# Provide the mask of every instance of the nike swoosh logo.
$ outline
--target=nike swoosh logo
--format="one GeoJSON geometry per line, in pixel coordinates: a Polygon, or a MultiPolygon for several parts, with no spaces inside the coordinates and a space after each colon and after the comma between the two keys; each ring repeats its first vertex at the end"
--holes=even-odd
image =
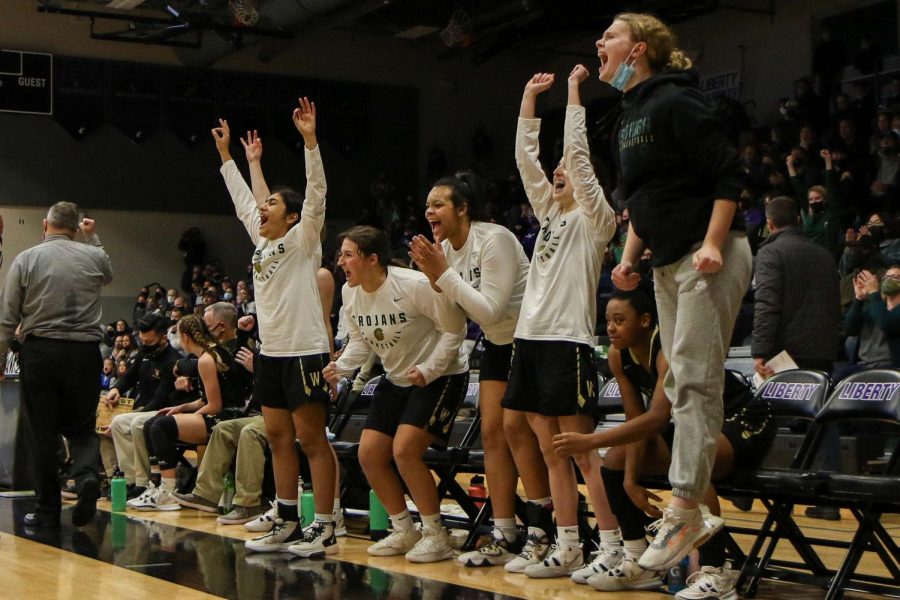
{"type": "Polygon", "coordinates": [[[396,302],[400,301],[402,298],[402,297],[400,298],[394,298],[393,301],[396,302]]]}

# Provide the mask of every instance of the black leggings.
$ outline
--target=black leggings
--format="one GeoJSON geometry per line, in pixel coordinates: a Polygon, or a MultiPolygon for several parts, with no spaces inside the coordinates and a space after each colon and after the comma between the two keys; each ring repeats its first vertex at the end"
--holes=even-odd
{"type": "MultiPolygon", "coordinates": [[[[653,520],[634,504],[624,489],[624,471],[615,471],[602,466],[601,473],[610,507],[617,519],[623,539],[627,541],[645,538],[646,533],[645,527],[653,520]]],[[[699,560],[701,566],[722,567],[725,562],[725,555],[724,532],[719,532],[699,548],[699,560]]]]}
{"type": "Polygon", "coordinates": [[[174,416],[170,415],[153,417],[145,425],[145,436],[148,442],[148,449],[151,455],[157,458],[161,470],[173,469],[177,467],[178,458],[176,445],[178,441],[178,427],[174,416]]]}

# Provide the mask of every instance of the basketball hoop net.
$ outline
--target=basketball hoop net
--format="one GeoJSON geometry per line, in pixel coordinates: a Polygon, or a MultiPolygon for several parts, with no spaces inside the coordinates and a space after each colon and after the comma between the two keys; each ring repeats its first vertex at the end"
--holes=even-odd
{"type": "Polygon", "coordinates": [[[254,26],[259,20],[259,14],[257,8],[260,0],[229,0],[229,7],[235,19],[235,24],[243,26],[254,26]]]}
{"type": "Polygon", "coordinates": [[[471,19],[467,13],[461,9],[456,9],[452,14],[448,25],[441,31],[440,36],[443,42],[449,47],[462,43],[466,47],[471,39],[472,29],[472,23],[471,19]]]}

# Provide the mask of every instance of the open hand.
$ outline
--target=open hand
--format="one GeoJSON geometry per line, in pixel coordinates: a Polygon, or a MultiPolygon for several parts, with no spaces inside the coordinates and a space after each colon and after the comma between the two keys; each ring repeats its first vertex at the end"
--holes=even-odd
{"type": "Polygon", "coordinates": [[[253,373],[254,371],[254,356],[253,352],[246,348],[240,348],[235,355],[236,362],[245,368],[248,372],[253,373]]]}
{"type": "Polygon", "coordinates": [[[256,130],[246,132],[248,137],[240,139],[242,145],[243,145],[248,163],[258,162],[261,158],[263,150],[262,141],[256,130]]]}
{"type": "Polygon", "coordinates": [[[409,255],[413,259],[420,269],[429,279],[434,285],[437,280],[449,267],[442,247],[439,241],[431,242],[422,235],[415,235],[411,242],[409,255]]]}
{"type": "Polygon", "coordinates": [[[635,483],[630,483],[626,482],[624,486],[626,492],[633,503],[645,513],[653,517],[658,518],[662,517],[662,511],[655,505],[649,501],[662,502],[661,498],[647,489],[635,483]]]}
{"type": "Polygon", "coordinates": [[[294,110],[292,116],[295,126],[300,134],[305,138],[309,136],[314,136],[316,131],[316,110],[315,103],[309,101],[307,97],[303,97],[299,99],[299,107],[294,110]]]}

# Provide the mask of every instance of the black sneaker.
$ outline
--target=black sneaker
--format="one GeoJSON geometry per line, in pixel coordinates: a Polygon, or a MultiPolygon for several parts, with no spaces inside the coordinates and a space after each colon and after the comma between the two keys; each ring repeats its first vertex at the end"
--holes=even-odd
{"type": "Polygon", "coordinates": [[[98,480],[93,478],[85,480],[80,489],[75,507],[72,514],[72,522],[74,526],[79,527],[85,525],[92,519],[96,512],[96,503],[100,496],[100,485],[98,480]]]}

